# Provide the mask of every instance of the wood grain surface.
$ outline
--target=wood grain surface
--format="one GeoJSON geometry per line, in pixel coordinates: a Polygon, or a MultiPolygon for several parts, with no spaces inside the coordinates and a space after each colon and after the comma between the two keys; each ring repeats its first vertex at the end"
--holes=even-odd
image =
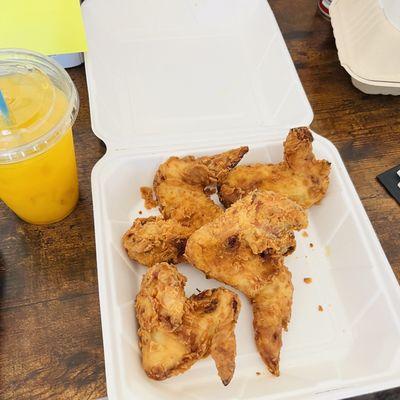
{"type": "MultiPolygon", "coordinates": [[[[80,200],[77,208],[65,221],[49,226],[34,226],[22,222],[1,203],[0,212],[0,400],[49,399],[96,399],[106,395],[103,351],[98,296],[90,182],[91,168],[105,152],[105,147],[91,132],[89,110],[84,67],[68,70],[80,93],[81,108],[74,130],[80,182],[80,200]]],[[[312,128],[332,141],[339,150],[396,275],[400,280],[400,207],[375,180],[376,175],[400,163],[400,97],[367,96],[353,87],[347,74],[339,65],[330,23],[316,12],[316,0],[269,0],[273,9],[315,114],[312,128]]],[[[389,391],[359,397],[363,400],[392,400],[400,398],[400,388],[389,391]]]]}

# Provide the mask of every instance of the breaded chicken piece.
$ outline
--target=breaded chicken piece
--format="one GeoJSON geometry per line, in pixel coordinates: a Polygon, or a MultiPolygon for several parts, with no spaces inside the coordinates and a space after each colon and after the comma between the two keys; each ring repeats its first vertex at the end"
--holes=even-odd
{"type": "Polygon", "coordinates": [[[305,228],[308,223],[306,212],[296,203],[281,194],[260,190],[256,190],[234,204],[223,215],[201,228],[191,235],[187,242],[185,253],[186,259],[197,268],[205,273],[208,278],[213,278],[232,286],[243,292],[253,304],[255,337],[258,350],[271,373],[279,376],[279,359],[282,329],[286,329],[289,322],[293,288],[290,280],[291,274],[283,264],[283,256],[293,251],[295,247],[293,231],[305,228]]]}
{"type": "Polygon", "coordinates": [[[148,267],[160,262],[168,262],[174,264],[182,262],[187,239],[191,233],[190,228],[184,226],[173,220],[165,220],[161,217],[137,218],[130,229],[124,234],[122,242],[129,258],[148,267]]]}
{"type": "Polygon", "coordinates": [[[231,171],[219,186],[218,190],[221,203],[226,207],[228,207],[243,196],[257,188],[277,192],[285,195],[306,209],[317,203],[325,196],[329,183],[330,163],[325,160],[317,160],[312,151],[312,134],[307,127],[291,129],[284,144],[284,161],[277,164],[257,164],[240,166],[231,171]]]}
{"type": "Polygon", "coordinates": [[[160,166],[155,176],[153,186],[157,201],[161,212],[165,219],[173,219],[185,226],[189,227],[194,231],[203,225],[211,221],[223,213],[222,209],[210,199],[207,188],[211,185],[215,185],[223,180],[231,169],[234,168],[248,150],[248,147],[241,147],[226,152],[209,157],[201,157],[197,158],[190,156],[181,158],[175,157],[170,158],[160,166]]]}
{"type": "Polygon", "coordinates": [[[151,379],[162,380],[179,374],[189,369],[196,361],[209,355],[213,357],[220,377],[224,385],[228,384],[232,378],[235,368],[236,346],[234,330],[240,309],[240,301],[237,295],[226,289],[221,288],[204,291],[189,298],[185,298],[184,287],[187,279],[173,266],[166,263],[159,263],[148,269],[142,280],[140,291],[136,298],[135,308],[139,327],[138,331],[139,345],[142,355],[142,364],[146,373],[151,379]]]}
{"type": "MultiPolygon", "coordinates": [[[[230,169],[234,167],[248,150],[247,146],[236,149],[209,157],[196,158],[192,156],[182,158],[172,157],[160,166],[154,178],[154,191],[163,217],[138,218],[134,221],[132,227],[123,235],[123,245],[130,258],[146,266],[151,266],[159,262],[167,262],[175,264],[181,262],[187,238],[197,229],[222,214],[223,210],[210,199],[210,186],[214,185],[226,176],[230,169]]],[[[146,199],[152,198],[152,194],[145,188],[141,188],[142,194],[146,193],[146,199]]]]}

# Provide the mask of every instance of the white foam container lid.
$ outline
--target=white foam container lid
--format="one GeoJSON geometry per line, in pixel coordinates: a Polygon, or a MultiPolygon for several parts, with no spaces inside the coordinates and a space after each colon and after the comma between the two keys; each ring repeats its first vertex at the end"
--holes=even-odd
{"type": "Polygon", "coordinates": [[[330,14],[339,57],[341,64],[351,76],[354,86],[366,93],[373,94],[385,94],[400,95],[400,0],[335,0],[330,7],[330,14]]]}
{"type": "MultiPolygon", "coordinates": [[[[107,152],[92,171],[92,186],[100,299],[108,395],[111,400],[156,399],[337,399],[400,385],[400,293],[398,284],[337,151],[332,143],[315,133],[314,147],[316,155],[332,161],[331,183],[326,198],[310,210],[309,238],[297,235],[298,246],[295,253],[285,260],[292,273],[295,290],[292,317],[289,332],[285,334],[281,360],[281,376],[276,378],[267,373],[254,345],[251,307],[241,294],[242,306],[237,328],[237,366],[233,380],[228,387],[222,386],[211,357],[199,361],[186,373],[162,382],[149,380],[141,367],[133,305],[145,268],[130,261],[121,247],[121,236],[144,207],[138,187],[151,184],[156,169],[169,155],[212,154],[240,145],[250,145],[250,150],[242,162],[279,162],[282,158],[282,143],[290,127],[311,124],[313,114],[269,5],[263,0],[86,0],[83,7],[89,50],[85,57],[93,132],[107,144],[107,152]],[[303,277],[312,277],[313,284],[304,285],[303,277]],[[322,305],[325,312],[318,312],[318,305],[322,305]]],[[[185,293],[192,294],[195,290],[221,286],[219,282],[205,279],[202,273],[187,265],[178,265],[179,270],[189,278],[185,293]]]]}

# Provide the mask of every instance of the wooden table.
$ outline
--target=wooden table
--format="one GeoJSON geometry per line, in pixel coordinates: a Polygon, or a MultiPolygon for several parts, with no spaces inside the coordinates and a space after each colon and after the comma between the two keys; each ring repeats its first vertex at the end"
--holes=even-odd
{"type": "MultiPolygon", "coordinates": [[[[91,132],[84,67],[68,70],[80,93],[81,107],[74,129],[81,190],[80,202],[74,213],[62,222],[47,227],[30,225],[21,221],[1,203],[0,208],[0,308],[0,400],[49,399],[96,399],[106,394],[103,352],[98,297],[90,180],[90,173],[93,166],[105,151],[105,147],[91,132]]],[[[400,163],[400,98],[364,95],[352,86],[348,75],[339,65],[330,23],[316,13],[316,0],[269,0],[272,6],[315,114],[312,128],[329,139],[338,147],[369,216],[374,226],[396,275],[400,280],[400,210],[398,205],[374,179],[377,174],[400,163]]],[[[363,396],[363,400],[400,398],[400,388],[385,393],[363,396]]]]}

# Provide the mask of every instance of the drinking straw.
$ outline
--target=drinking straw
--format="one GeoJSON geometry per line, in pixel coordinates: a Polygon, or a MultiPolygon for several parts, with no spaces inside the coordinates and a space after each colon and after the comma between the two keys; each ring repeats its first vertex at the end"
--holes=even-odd
{"type": "Polygon", "coordinates": [[[7,124],[11,124],[10,118],[10,114],[9,109],[6,102],[2,92],[0,89],[0,113],[3,117],[5,120],[7,124]]]}

